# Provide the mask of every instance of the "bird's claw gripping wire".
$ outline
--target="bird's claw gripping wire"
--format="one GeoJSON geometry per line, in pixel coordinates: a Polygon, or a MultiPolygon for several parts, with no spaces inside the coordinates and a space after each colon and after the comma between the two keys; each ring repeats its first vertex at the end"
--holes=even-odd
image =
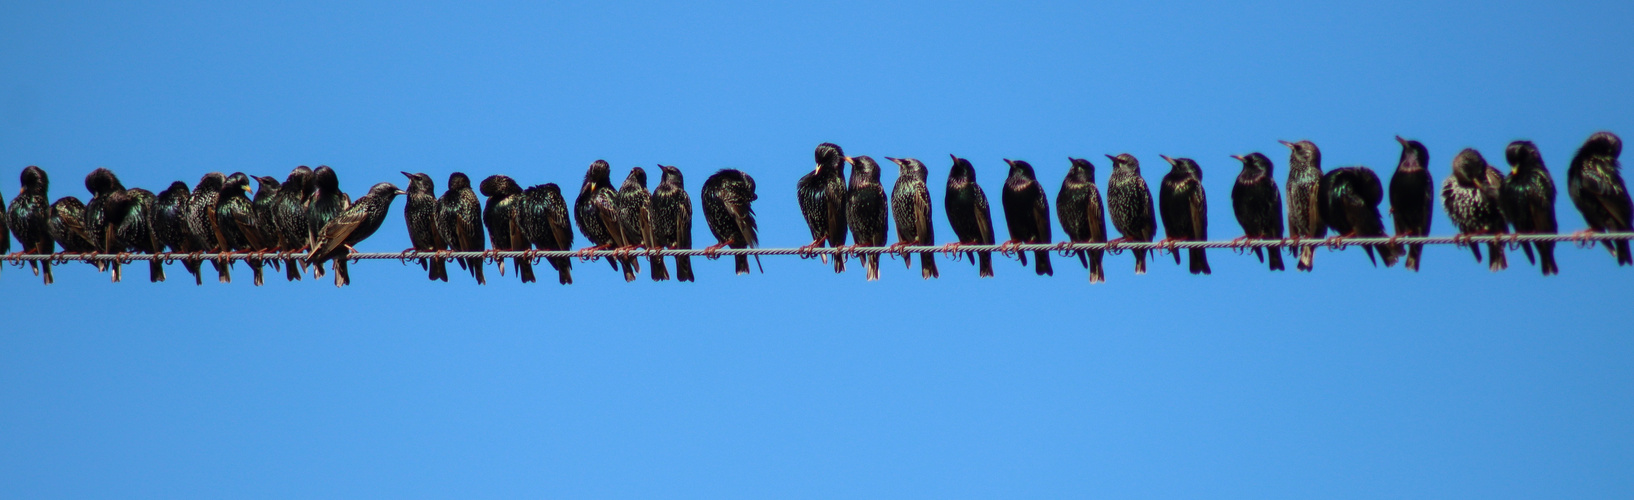
{"type": "Polygon", "coordinates": [[[961,260],[962,256],[960,249],[964,244],[960,242],[951,242],[942,246],[941,246],[938,252],[943,254],[948,258],[956,262],[961,260]]]}
{"type": "Polygon", "coordinates": [[[1327,239],[1323,243],[1332,251],[1342,251],[1348,246],[1345,240],[1350,236],[1346,235],[1337,235],[1327,239]]]}
{"type": "Polygon", "coordinates": [[[1064,257],[1073,255],[1074,250],[1070,249],[1069,246],[1072,243],[1067,241],[1063,241],[1055,245],[1054,248],[1058,255],[1064,257]]]}
{"type": "Polygon", "coordinates": [[[821,247],[827,240],[826,236],[815,240],[811,243],[797,248],[796,255],[803,259],[809,259],[814,257],[817,255],[812,251],[821,247]]]}
{"type": "Polygon", "coordinates": [[[710,260],[714,260],[720,258],[719,250],[727,246],[727,243],[723,242],[718,244],[709,246],[703,249],[704,256],[710,260]]]}
{"type": "Polygon", "coordinates": [[[1236,255],[1242,255],[1250,249],[1248,236],[1245,235],[1234,239],[1229,242],[1231,250],[1232,249],[1236,255]]]}
{"type": "Polygon", "coordinates": [[[418,256],[418,249],[410,248],[404,250],[399,254],[398,259],[403,265],[407,266],[410,260],[415,257],[410,256],[411,252],[418,256]]]}
{"type": "Polygon", "coordinates": [[[1119,246],[1123,243],[1131,241],[1128,237],[1121,237],[1106,242],[1106,252],[1112,255],[1122,255],[1123,249],[1119,246]]]}

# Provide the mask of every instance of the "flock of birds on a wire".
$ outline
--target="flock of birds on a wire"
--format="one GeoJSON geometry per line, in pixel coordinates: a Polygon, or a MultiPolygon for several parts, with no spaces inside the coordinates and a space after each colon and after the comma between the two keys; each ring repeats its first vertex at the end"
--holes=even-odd
{"type": "MultiPolygon", "coordinates": [[[[89,201],[67,196],[49,202],[46,171],[31,165],[21,172],[21,191],[5,207],[6,223],[0,226],[0,252],[10,252],[8,232],[21,244],[20,255],[155,254],[173,252],[200,285],[203,261],[210,260],[221,283],[229,282],[234,260],[244,260],[261,286],[264,267],[282,268],[290,281],[323,276],[328,262],[338,287],[350,283],[346,257],[385,222],[396,196],[407,195],[404,215],[413,255],[432,280],[449,281],[446,260],[453,260],[481,285],[486,261],[494,260],[504,275],[504,259],[454,257],[447,252],[496,252],[500,250],[572,250],[575,224],[591,245],[580,251],[617,250],[607,261],[629,281],[637,279],[643,250],[692,248],[693,206],[678,167],[661,165],[658,186],[649,192],[647,171],[637,166],[615,187],[607,161],[592,162],[571,208],[553,182],[524,188],[508,175],[487,176],[476,188],[487,198],[483,205],[465,173],[453,172],[441,197],[427,173],[407,173],[407,190],[383,181],[355,201],[340,189],[335,170],[298,166],[281,182],[274,177],[208,172],[191,189],[179,180],[160,192],[124,187],[112,171],[99,167],[85,178],[89,201]]],[[[1388,194],[1395,237],[1429,236],[1436,193],[1424,144],[1397,137],[1403,151],[1387,191],[1371,168],[1353,165],[1322,172],[1320,150],[1310,141],[1289,142],[1285,236],[1283,195],[1274,178],[1272,160],[1258,152],[1233,157],[1243,164],[1230,196],[1244,240],[1288,240],[1299,270],[1312,270],[1315,247],[1298,241],[1330,239],[1388,236],[1378,207],[1388,194]]],[[[889,195],[880,181],[880,165],[869,156],[847,157],[838,145],[824,142],[815,149],[816,167],[797,181],[797,198],[812,237],[804,252],[827,246],[838,250],[816,254],[844,273],[849,249],[886,246],[890,222],[895,221],[898,248],[935,246],[929,172],[923,161],[886,157],[900,172],[889,195]]],[[[1112,164],[1104,205],[1092,162],[1072,157],[1053,210],[1068,240],[1075,243],[1152,242],[1161,217],[1165,242],[1208,240],[1207,201],[1199,165],[1193,159],[1162,157],[1171,167],[1159,186],[1156,207],[1136,157],[1106,155],[1112,164]],[[1122,237],[1108,241],[1107,216],[1122,237]]],[[[1461,235],[1558,234],[1555,184],[1534,143],[1515,140],[1504,151],[1511,173],[1506,177],[1473,148],[1460,151],[1439,188],[1442,205],[1461,235]]],[[[1598,131],[1580,147],[1567,169],[1567,192],[1589,226],[1582,234],[1629,231],[1634,207],[1620,173],[1620,137],[1598,131]]],[[[952,156],[942,208],[958,239],[919,256],[922,278],[939,277],[934,254],[965,255],[985,278],[993,275],[990,251],[961,251],[961,246],[995,244],[990,205],[969,160],[952,156]]],[[[722,169],[709,176],[701,186],[703,217],[717,243],[703,252],[759,247],[755,180],[742,170],[722,169]]],[[[1011,240],[998,247],[1027,265],[1027,254],[1009,247],[1053,242],[1050,204],[1028,161],[1006,160],[1010,168],[999,199],[1011,240]]],[[[1418,270],[1423,244],[1362,244],[1371,260],[1418,270]]],[[[1095,283],[1104,281],[1103,250],[1072,250],[1095,283]]],[[[1552,241],[1535,242],[1543,275],[1558,274],[1552,241]]],[[[1506,269],[1505,243],[1491,240],[1486,258],[1492,271],[1506,269]]],[[[1189,269],[1194,275],[1211,273],[1204,248],[1188,248],[1189,269]]],[[[650,276],[655,282],[671,279],[662,255],[647,251],[650,276]]],[[[1621,266],[1633,264],[1627,240],[1602,241],[1621,266]]],[[[1278,245],[1252,249],[1273,271],[1284,268],[1278,245]]],[[[547,257],[563,285],[571,283],[572,257],[547,257]]],[[[879,279],[879,252],[856,254],[870,280],[879,279]]],[[[694,280],[689,255],[675,255],[675,280],[694,280]]],[[[1054,275],[1048,250],[1033,251],[1037,275],[1054,275]]],[[[120,282],[121,259],[87,261],[120,282]]],[[[533,259],[512,259],[521,281],[534,282],[533,259]]],[[[50,285],[52,259],[32,259],[27,264],[50,285]]],[[[164,259],[149,259],[150,281],[165,281],[164,259]]],[[[1145,273],[1147,249],[1133,249],[1136,275],[1145,273]]],[[[734,255],[737,274],[750,273],[748,255],[734,255]]],[[[1532,243],[1520,242],[1529,260],[1535,262],[1532,243]]],[[[1478,244],[1471,244],[1477,263],[1483,258],[1478,244]]],[[[910,267],[911,253],[897,250],[910,267]]]]}

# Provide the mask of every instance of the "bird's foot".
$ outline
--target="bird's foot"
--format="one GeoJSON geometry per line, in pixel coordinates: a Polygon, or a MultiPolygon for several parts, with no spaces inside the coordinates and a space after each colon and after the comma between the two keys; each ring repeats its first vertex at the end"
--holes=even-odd
{"type": "Polygon", "coordinates": [[[718,251],[727,246],[727,243],[723,242],[718,244],[709,246],[704,249],[703,250],[705,257],[711,260],[719,259],[718,251]]]}
{"type": "Polygon", "coordinates": [[[1249,237],[1246,235],[1230,240],[1231,249],[1238,255],[1242,255],[1250,248],[1247,243],[1249,242],[1249,237]]]}
{"type": "Polygon", "coordinates": [[[1173,238],[1165,238],[1157,242],[1160,247],[1168,251],[1172,254],[1178,254],[1178,248],[1177,243],[1184,240],[1173,238]]]}
{"type": "Polygon", "coordinates": [[[1054,249],[1058,255],[1064,257],[1073,255],[1074,250],[1070,249],[1069,245],[1073,242],[1063,241],[1055,245],[1054,249]]]}
{"type": "Polygon", "coordinates": [[[115,260],[122,265],[127,265],[133,262],[132,255],[128,252],[118,252],[116,256],[115,260]]]}
{"type": "Polygon", "coordinates": [[[1019,240],[1009,240],[998,246],[998,251],[1004,256],[1009,257],[1014,256],[1017,252],[1016,247],[1023,243],[1019,240]]]}
{"type": "Polygon", "coordinates": [[[954,261],[960,260],[961,256],[959,249],[964,245],[960,242],[951,242],[940,247],[938,251],[954,261]]]}
{"type": "Polygon", "coordinates": [[[411,258],[410,254],[412,253],[417,255],[419,252],[414,248],[409,248],[404,250],[400,253],[398,258],[403,265],[408,265],[411,258]]]}
{"type": "Polygon", "coordinates": [[[1578,248],[1588,248],[1593,246],[1596,242],[1590,238],[1597,233],[1591,229],[1584,229],[1571,234],[1570,238],[1578,248]]]}
{"type": "Polygon", "coordinates": [[[1337,235],[1324,240],[1324,244],[1329,247],[1330,250],[1344,250],[1347,245],[1344,241],[1352,235],[1337,235]]]}

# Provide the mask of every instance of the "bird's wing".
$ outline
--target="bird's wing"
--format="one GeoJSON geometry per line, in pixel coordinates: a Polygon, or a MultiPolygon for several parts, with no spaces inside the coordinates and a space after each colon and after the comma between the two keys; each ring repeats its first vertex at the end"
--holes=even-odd
{"type": "Polygon", "coordinates": [[[1188,204],[1192,230],[1191,238],[1197,241],[1207,241],[1207,207],[1206,192],[1197,179],[1188,179],[1190,198],[1188,204]]]}
{"type": "Polygon", "coordinates": [[[1032,207],[1032,213],[1036,228],[1034,233],[1035,239],[1035,243],[1048,243],[1052,241],[1050,222],[1049,209],[1047,199],[1042,189],[1038,189],[1039,192],[1032,207]]]}
{"type": "Polygon", "coordinates": [[[674,242],[677,248],[692,248],[691,236],[692,227],[692,209],[689,197],[683,191],[676,199],[677,204],[674,242]]]}
{"type": "Polygon", "coordinates": [[[366,210],[347,210],[336,217],[320,229],[316,246],[309,256],[309,260],[315,260],[319,257],[326,257],[343,245],[346,239],[367,217],[366,210]]]}
{"type": "Polygon", "coordinates": [[[912,196],[917,200],[909,204],[913,214],[914,233],[921,244],[934,244],[931,201],[927,190],[922,190],[912,196]]]}
{"type": "Polygon", "coordinates": [[[621,222],[616,208],[610,199],[598,199],[594,206],[596,215],[612,238],[614,246],[619,247],[623,247],[628,245],[628,240],[623,231],[623,226],[621,222]]]}
{"type": "Polygon", "coordinates": [[[758,247],[758,230],[753,210],[746,199],[740,199],[734,195],[729,199],[723,200],[728,211],[732,216],[747,245],[751,247],[758,247]]]}
{"type": "Polygon", "coordinates": [[[260,237],[260,232],[252,210],[232,210],[230,213],[232,220],[239,231],[252,248],[257,249],[265,248],[260,237]]]}
{"type": "Polygon", "coordinates": [[[979,185],[972,184],[975,193],[974,200],[977,213],[975,215],[978,233],[981,239],[980,244],[991,244],[995,243],[991,222],[990,208],[985,195],[979,185]]]}
{"type": "Polygon", "coordinates": [[[513,202],[511,206],[511,214],[509,218],[509,224],[508,231],[510,236],[511,250],[527,250],[531,248],[531,242],[522,233],[521,226],[519,223],[519,213],[521,204],[513,202]]]}

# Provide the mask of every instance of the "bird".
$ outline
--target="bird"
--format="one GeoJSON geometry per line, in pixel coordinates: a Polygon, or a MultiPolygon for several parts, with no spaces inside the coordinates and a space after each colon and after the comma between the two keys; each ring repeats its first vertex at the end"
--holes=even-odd
{"type": "MultiPolygon", "coordinates": [[[[1113,225],[1123,236],[1111,242],[1150,242],[1155,237],[1156,227],[1153,204],[1149,188],[1141,175],[1138,160],[1125,152],[1117,156],[1105,155],[1113,162],[1113,170],[1109,177],[1107,192],[1107,202],[1113,225]]],[[[1146,270],[1146,249],[1134,249],[1135,265],[1135,274],[1144,274],[1146,270]]]]}
{"type": "MultiPolygon", "coordinates": [[[[1333,229],[1337,238],[1362,237],[1385,237],[1385,231],[1378,207],[1384,196],[1382,185],[1373,170],[1363,166],[1337,168],[1323,175],[1318,188],[1320,195],[1317,206],[1320,219],[1333,229]]],[[[1396,262],[1397,257],[1390,245],[1362,245],[1371,262],[1377,265],[1374,255],[1375,250],[1389,268],[1396,262]]]]}
{"type": "MultiPolygon", "coordinates": [[[[973,165],[967,160],[950,154],[953,163],[947,182],[944,200],[944,209],[958,241],[945,246],[944,251],[955,252],[961,245],[992,245],[995,241],[992,229],[990,210],[985,194],[977,182],[973,165]]],[[[991,252],[985,251],[972,253],[966,250],[965,255],[973,262],[979,261],[979,277],[992,277],[991,252]]]]}
{"type": "MultiPolygon", "coordinates": [[[[340,189],[337,175],[332,168],[321,164],[314,172],[312,180],[314,189],[307,205],[308,246],[315,251],[320,232],[328,223],[347,209],[351,203],[350,197],[340,189]]],[[[333,267],[337,287],[349,282],[346,259],[334,259],[333,267]]],[[[321,276],[321,268],[314,272],[321,276]]],[[[309,258],[308,262],[315,262],[309,258]]]]}
{"type": "MultiPolygon", "coordinates": [[[[1502,189],[1503,179],[1499,171],[1488,164],[1479,152],[1471,148],[1466,148],[1453,159],[1452,174],[1444,180],[1441,190],[1442,201],[1447,214],[1463,236],[1478,235],[1503,234],[1508,231],[1500,206],[1500,193],[1502,189]]],[[[1489,270],[1496,271],[1507,269],[1507,264],[1503,243],[1494,241],[1488,244],[1489,252],[1489,270]]],[[[1478,246],[1472,243],[1470,247],[1477,262],[1481,262],[1481,254],[1478,246]]]]}
{"type": "MultiPolygon", "coordinates": [[[[1579,234],[1594,232],[1629,232],[1634,221],[1634,206],[1620,173],[1621,139],[1611,132],[1598,132],[1591,135],[1574,155],[1568,170],[1568,193],[1590,229],[1579,234]]],[[[1615,256],[1619,265],[1634,265],[1634,256],[1631,256],[1628,239],[1602,242],[1615,256]]]]}
{"type": "MultiPolygon", "coordinates": [[[[746,173],[733,169],[721,169],[707,178],[701,189],[703,215],[710,229],[718,243],[705,249],[712,252],[723,247],[738,248],[758,247],[758,227],[751,203],[758,199],[753,178],[746,173]]],[[[736,275],[750,274],[747,255],[734,255],[736,275]]]]}
{"type": "MultiPolygon", "coordinates": [[[[542,250],[557,251],[571,250],[573,242],[573,230],[567,206],[558,186],[554,182],[530,187],[525,190],[516,207],[516,220],[523,236],[527,242],[542,250]]],[[[559,284],[572,284],[571,259],[564,257],[551,257],[546,260],[559,272],[559,284]]]]}
{"type": "MultiPolygon", "coordinates": [[[[682,172],[677,167],[660,165],[661,173],[660,182],[651,194],[652,226],[653,240],[649,242],[653,248],[680,249],[692,249],[692,207],[690,197],[685,190],[682,172]]],[[[689,255],[675,255],[676,278],[678,281],[689,282],[695,281],[689,255]]],[[[655,257],[653,264],[655,275],[662,267],[662,257],[655,257]]]]}
{"type": "MultiPolygon", "coordinates": [[[[1503,183],[1499,195],[1500,207],[1505,218],[1517,234],[1558,234],[1558,227],[1554,209],[1557,192],[1550,173],[1546,167],[1538,148],[1530,141],[1518,140],[1508,145],[1506,149],[1506,160],[1511,166],[1511,174],[1503,183]]],[[[1554,241],[1540,241],[1535,243],[1542,260],[1541,269],[1544,276],[1558,274],[1559,270],[1554,255],[1554,241]]],[[[1522,241],[1521,245],[1530,262],[1533,258],[1532,243],[1522,241]]]]}
{"type": "MultiPolygon", "coordinates": [[[[202,176],[189,197],[186,221],[186,233],[191,236],[193,253],[212,252],[218,248],[215,209],[216,200],[226,181],[226,176],[219,172],[211,172],[202,176]]],[[[217,259],[211,262],[217,271],[219,283],[230,283],[230,269],[233,261],[217,259]]]]}
{"type": "MultiPolygon", "coordinates": [[[[412,245],[411,250],[419,252],[440,252],[447,248],[436,227],[437,203],[434,182],[429,175],[421,173],[400,172],[410,180],[406,190],[407,199],[405,203],[404,212],[407,229],[412,245]]],[[[417,259],[423,270],[429,269],[429,280],[447,282],[446,261],[440,257],[434,257],[429,260],[425,258],[417,259]]]]}
{"type": "MultiPolygon", "coordinates": [[[[280,183],[275,177],[267,176],[252,177],[257,183],[257,189],[251,201],[256,223],[257,237],[261,247],[253,250],[258,254],[264,255],[268,252],[279,252],[281,248],[278,237],[278,231],[273,218],[272,203],[281,187],[280,183]]],[[[276,259],[266,260],[276,270],[280,267],[276,259]]]]}
{"type": "MultiPolygon", "coordinates": [[[[216,237],[218,253],[230,255],[236,252],[255,251],[262,246],[259,238],[260,230],[257,226],[253,207],[249,177],[241,172],[236,172],[227,178],[215,201],[216,237]]],[[[254,277],[253,281],[256,286],[263,285],[263,267],[260,259],[246,259],[247,264],[251,267],[254,277]]]]}
{"type": "Polygon", "coordinates": [[[85,205],[79,198],[72,196],[64,196],[51,204],[48,209],[47,230],[51,240],[61,247],[64,254],[81,254],[88,255],[97,253],[97,249],[87,233],[84,221],[85,215],[85,205]]]}
{"type": "MultiPolygon", "coordinates": [[[[514,223],[514,211],[517,201],[522,193],[522,188],[510,177],[502,175],[493,175],[484,179],[479,185],[479,191],[488,198],[483,211],[483,220],[494,252],[510,250],[528,250],[527,243],[514,223]]],[[[523,283],[536,282],[529,259],[516,257],[513,262],[523,283]]],[[[503,258],[496,258],[501,275],[504,274],[503,258]]]]}
{"type": "MultiPolygon", "coordinates": [[[[84,230],[95,252],[107,254],[114,253],[112,235],[106,206],[109,196],[125,189],[112,171],[105,168],[97,168],[87,175],[85,182],[86,189],[93,195],[85,203],[85,209],[83,218],[84,230]]],[[[120,262],[116,260],[111,262],[97,261],[92,263],[101,271],[107,270],[111,264],[113,282],[119,282],[122,278],[120,262]]]]}
{"type": "MultiPolygon", "coordinates": [[[[1423,143],[1396,136],[1396,140],[1402,145],[1402,151],[1398,165],[1391,179],[1389,188],[1390,210],[1394,222],[1395,236],[1428,236],[1431,228],[1435,185],[1428,169],[1429,155],[1423,143]]],[[[1408,244],[1404,268],[1418,272],[1422,253],[1423,243],[1408,244]]],[[[1395,245],[1395,252],[1402,252],[1401,245],[1395,245]]]]}
{"type": "MultiPolygon", "coordinates": [[[[169,247],[171,252],[182,253],[193,253],[192,238],[186,231],[186,216],[190,195],[190,191],[186,183],[181,181],[174,181],[168,188],[158,194],[155,204],[155,211],[152,225],[155,238],[162,244],[169,247]]],[[[183,266],[195,279],[196,285],[203,285],[199,262],[192,260],[182,259],[183,266]]]]}
{"type": "MultiPolygon", "coordinates": [[[[1321,153],[1315,144],[1307,140],[1296,142],[1278,141],[1290,149],[1289,172],[1286,186],[1287,196],[1288,235],[1296,241],[1307,239],[1320,239],[1326,236],[1327,226],[1321,217],[1321,195],[1320,184],[1324,174],[1321,169],[1321,153]]],[[[1315,249],[1314,245],[1297,245],[1289,250],[1291,254],[1297,254],[1298,260],[1296,266],[1298,270],[1308,272],[1313,269],[1315,249]]]]}
{"type": "MultiPolygon", "coordinates": [[[[1202,184],[1200,165],[1188,158],[1173,158],[1159,155],[1171,165],[1171,170],[1164,177],[1161,184],[1158,204],[1165,231],[1164,242],[1185,241],[1207,241],[1207,207],[1206,194],[1202,184]]],[[[1206,259],[1205,248],[1190,248],[1189,253],[1189,269],[1192,274],[1210,274],[1211,270],[1206,259]]],[[[1171,249],[1178,265],[1180,257],[1177,251],[1171,249]]]]}
{"type": "MultiPolygon", "coordinates": [[[[624,236],[616,202],[618,196],[610,181],[610,165],[603,160],[596,160],[588,168],[574,206],[575,223],[591,244],[585,251],[621,248],[625,246],[624,236]]],[[[621,259],[609,258],[608,261],[614,270],[618,270],[621,259]]]]}
{"type": "MultiPolygon", "coordinates": [[[[1106,220],[1102,196],[1095,182],[1095,167],[1086,159],[1069,157],[1069,169],[1058,192],[1056,203],[1057,216],[1061,226],[1068,239],[1075,243],[1103,243],[1107,241],[1106,220]]],[[[1100,283],[1105,281],[1103,262],[1104,250],[1076,250],[1080,263],[1089,270],[1089,283],[1100,283]]]]}
{"type": "MultiPolygon", "coordinates": [[[[859,156],[851,158],[852,169],[846,195],[846,224],[850,230],[856,247],[883,247],[886,242],[889,223],[889,207],[880,178],[879,165],[870,156],[859,156]]],[[[879,253],[861,255],[859,259],[863,263],[867,281],[879,280],[879,253]]]]}
{"type": "MultiPolygon", "coordinates": [[[[921,161],[911,158],[886,158],[899,166],[899,174],[893,186],[890,209],[896,223],[899,246],[929,246],[935,244],[932,203],[927,186],[928,170],[921,161]]],[[[934,252],[921,252],[922,279],[939,278],[939,273],[934,260],[934,252]]],[[[906,266],[911,266],[912,260],[911,255],[904,253],[903,258],[906,266]]]]}
{"type": "MultiPolygon", "coordinates": [[[[1009,166],[1009,173],[1001,193],[1001,198],[1010,238],[1006,245],[1037,243],[1050,243],[1052,239],[1048,200],[1043,189],[1037,180],[1032,166],[1025,161],[1004,159],[1009,166]]],[[[1053,274],[1048,250],[1039,250],[1035,253],[1035,273],[1041,276],[1053,274]]],[[[1023,267],[1027,262],[1025,252],[1017,251],[1023,267]]]]}
{"type": "MultiPolygon", "coordinates": [[[[1244,238],[1280,240],[1284,234],[1281,192],[1275,182],[1273,163],[1263,154],[1254,152],[1244,156],[1231,156],[1241,162],[1243,167],[1235,182],[1231,196],[1234,213],[1244,233],[1244,238]]],[[[1269,269],[1275,271],[1285,270],[1280,247],[1271,247],[1269,253],[1269,269]]],[[[1263,261],[1262,247],[1254,247],[1253,252],[1263,261]]]]}
{"type": "MultiPolygon", "coordinates": [[[[30,254],[35,255],[47,255],[52,253],[55,247],[48,220],[51,206],[47,199],[49,183],[47,172],[36,166],[27,166],[20,175],[21,190],[12,200],[7,213],[6,223],[11,234],[21,245],[16,255],[30,254]]],[[[31,267],[38,276],[43,268],[43,280],[48,286],[54,282],[49,261],[30,261],[31,267]]]]}
{"type": "MultiPolygon", "coordinates": [[[[156,254],[164,251],[164,243],[159,240],[155,230],[157,210],[156,205],[156,196],[150,191],[140,188],[131,188],[110,193],[107,205],[107,216],[114,243],[109,246],[122,253],[131,250],[147,254],[156,254]]],[[[149,260],[150,282],[163,282],[166,278],[162,260],[149,260]]]]}
{"type": "MultiPolygon", "coordinates": [[[[461,252],[483,251],[485,247],[481,205],[471,187],[469,177],[461,172],[453,172],[449,178],[447,188],[442,197],[437,200],[436,228],[450,250],[461,252]]],[[[468,270],[479,284],[486,284],[482,268],[483,258],[463,258],[455,261],[468,270]]]]}
{"type": "MultiPolygon", "coordinates": [[[[815,150],[816,165],[814,171],[804,175],[797,181],[797,195],[802,213],[813,238],[812,243],[801,248],[812,249],[827,245],[836,248],[844,247],[847,232],[845,216],[846,190],[847,186],[843,166],[848,160],[840,146],[831,143],[822,143],[815,150]]],[[[836,273],[845,272],[844,256],[836,252],[833,256],[836,273]]],[[[822,262],[827,262],[825,255],[822,262]]]]}
{"type": "MultiPolygon", "coordinates": [[[[614,203],[619,213],[620,229],[624,233],[625,249],[651,248],[652,235],[651,206],[651,194],[647,187],[647,178],[645,170],[638,166],[632,168],[620,187],[614,203]]],[[[651,256],[651,276],[654,281],[664,281],[670,279],[661,256],[651,256]]],[[[634,257],[625,258],[625,278],[627,282],[634,281],[638,270],[630,264],[636,261],[634,257]]]]}
{"type": "MultiPolygon", "coordinates": [[[[344,260],[358,243],[370,236],[382,225],[396,196],[405,193],[390,182],[380,182],[371,187],[368,193],[349,205],[344,211],[329,220],[317,233],[312,251],[306,258],[316,266],[329,259],[344,260]]],[[[344,266],[337,268],[337,287],[350,284],[348,270],[344,266]]]]}
{"type": "Polygon", "coordinates": [[[298,281],[302,279],[302,272],[305,267],[305,262],[296,260],[292,256],[310,250],[307,235],[308,229],[306,205],[314,191],[315,187],[312,181],[313,170],[305,166],[297,166],[292,170],[281,184],[278,192],[274,194],[271,206],[274,225],[277,232],[277,244],[283,255],[287,281],[298,281]]]}

